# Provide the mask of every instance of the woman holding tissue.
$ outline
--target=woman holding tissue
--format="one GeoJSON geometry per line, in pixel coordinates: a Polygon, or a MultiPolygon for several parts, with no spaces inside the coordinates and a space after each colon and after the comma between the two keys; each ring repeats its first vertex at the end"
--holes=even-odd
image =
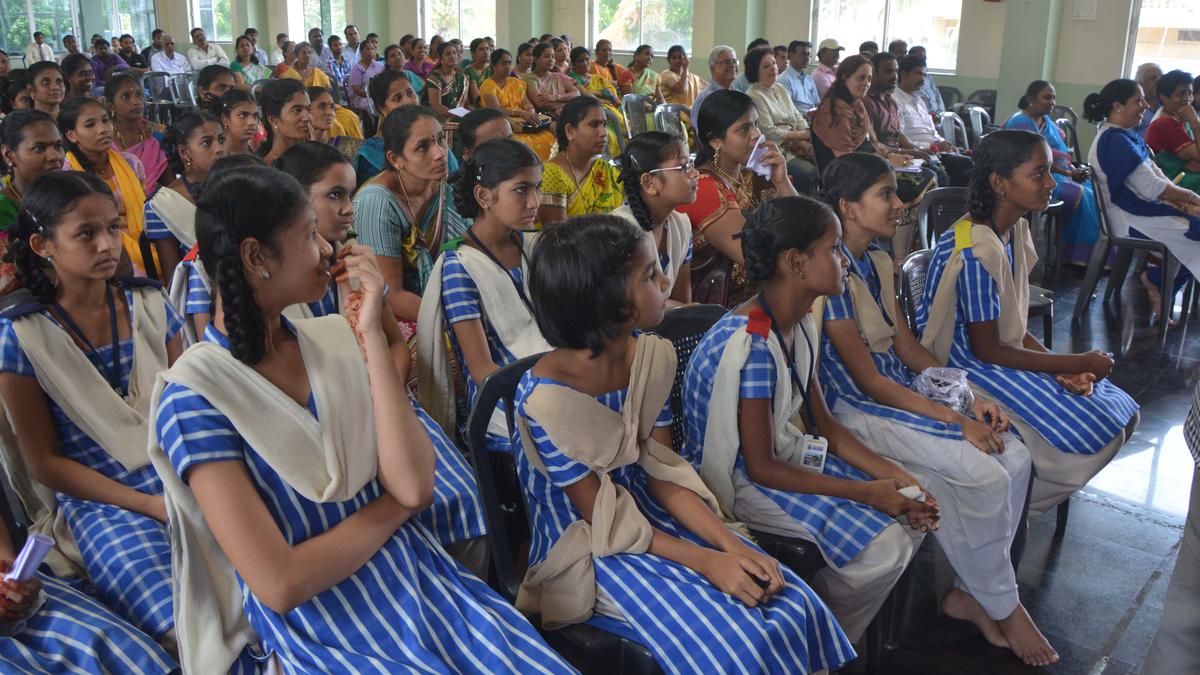
{"type": "Polygon", "coordinates": [[[758,114],[752,99],[745,94],[731,90],[716,91],[705,99],[698,114],[697,129],[700,145],[695,161],[700,173],[694,203],[677,207],[689,219],[693,233],[692,298],[697,302],[733,307],[753,295],[755,287],[746,277],[741,243],[735,238],[745,224],[743,209],[753,210],[766,201],[779,196],[796,196],[797,192],[787,174],[786,160],[775,144],[767,141],[757,126],[758,114]],[[755,170],[748,167],[753,157],[755,170]]]}
{"type": "Polygon", "coordinates": [[[1009,549],[1019,528],[1031,469],[1029,452],[1019,438],[1008,431],[1008,421],[997,405],[977,398],[972,409],[958,411],[913,391],[914,374],[942,365],[917,341],[897,303],[892,258],[873,242],[894,236],[902,210],[894,172],[886,161],[874,154],[850,153],[833,161],[823,175],[826,199],[843,224],[842,255],[851,261],[844,291],[824,302],[820,381],[830,400],[833,416],[863,443],[916,474],[938,496],[942,515],[935,535],[958,575],[955,586],[941,602],[945,614],[975,623],[993,645],[1010,648],[1029,665],[1047,665],[1058,658],[1021,604],[1009,549]]]}

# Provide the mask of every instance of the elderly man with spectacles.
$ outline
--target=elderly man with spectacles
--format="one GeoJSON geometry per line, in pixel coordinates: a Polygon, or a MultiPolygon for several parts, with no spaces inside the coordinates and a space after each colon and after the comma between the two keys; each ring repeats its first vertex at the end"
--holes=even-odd
{"type": "Polygon", "coordinates": [[[691,117],[693,124],[698,123],[698,113],[705,98],[710,94],[716,91],[729,89],[738,75],[739,69],[739,63],[736,53],[733,48],[725,45],[718,45],[711,50],[708,59],[709,70],[711,75],[709,85],[696,96],[691,109],[691,117]]]}

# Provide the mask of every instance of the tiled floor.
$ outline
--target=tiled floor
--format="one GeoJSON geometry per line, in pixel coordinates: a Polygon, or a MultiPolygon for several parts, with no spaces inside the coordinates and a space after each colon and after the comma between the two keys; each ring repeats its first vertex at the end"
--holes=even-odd
{"type": "MultiPolygon", "coordinates": [[[[1103,349],[1117,354],[1112,380],[1127,390],[1141,405],[1141,424],[1133,438],[1106,469],[1073,498],[1069,523],[1062,541],[1053,542],[1054,514],[1031,518],[1027,545],[1018,573],[1023,602],[1062,657],[1060,662],[1045,672],[1087,675],[1121,675],[1137,673],[1158,624],[1186,513],[1194,466],[1182,438],[1182,426],[1200,371],[1200,317],[1196,317],[1191,335],[1184,326],[1172,329],[1164,347],[1155,328],[1148,325],[1148,302],[1136,279],[1126,281],[1120,301],[1105,306],[1097,297],[1079,325],[1072,327],[1072,314],[1083,272],[1069,268],[1052,275],[1046,285],[1056,292],[1055,351],[1103,349]]],[[[892,675],[1006,674],[1032,672],[1006,650],[991,647],[971,625],[939,615],[937,600],[951,582],[948,565],[929,537],[914,563],[914,600],[907,630],[895,651],[886,652],[879,672],[892,675]]],[[[1030,328],[1039,335],[1040,323],[1030,328]]]]}

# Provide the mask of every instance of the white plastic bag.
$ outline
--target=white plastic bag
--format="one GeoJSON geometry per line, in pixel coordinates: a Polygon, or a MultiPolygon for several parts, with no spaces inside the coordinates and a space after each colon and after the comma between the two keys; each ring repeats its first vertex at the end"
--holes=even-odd
{"type": "Polygon", "coordinates": [[[968,417],[973,416],[974,396],[969,386],[967,372],[963,369],[940,367],[930,367],[921,372],[913,381],[911,388],[932,401],[942,404],[968,417]]]}

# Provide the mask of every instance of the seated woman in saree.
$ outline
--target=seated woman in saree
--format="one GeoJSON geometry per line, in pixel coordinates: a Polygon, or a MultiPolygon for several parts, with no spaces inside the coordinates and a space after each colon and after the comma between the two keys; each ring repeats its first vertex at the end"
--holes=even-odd
{"type": "Polygon", "coordinates": [[[514,138],[532,148],[544,162],[550,159],[555,142],[555,133],[548,127],[549,122],[539,117],[528,95],[526,82],[520,77],[512,75],[513,59],[506,49],[496,49],[491,56],[491,74],[479,87],[480,105],[504,111],[512,121],[514,138]]]}
{"type": "Polygon", "coordinates": [[[545,166],[541,191],[541,206],[538,213],[538,222],[544,226],[562,222],[572,216],[607,213],[622,205],[624,196],[617,169],[602,155],[608,143],[606,119],[600,100],[590,97],[580,97],[570,102],[563,110],[557,121],[556,129],[559,151],[545,166]]]}

